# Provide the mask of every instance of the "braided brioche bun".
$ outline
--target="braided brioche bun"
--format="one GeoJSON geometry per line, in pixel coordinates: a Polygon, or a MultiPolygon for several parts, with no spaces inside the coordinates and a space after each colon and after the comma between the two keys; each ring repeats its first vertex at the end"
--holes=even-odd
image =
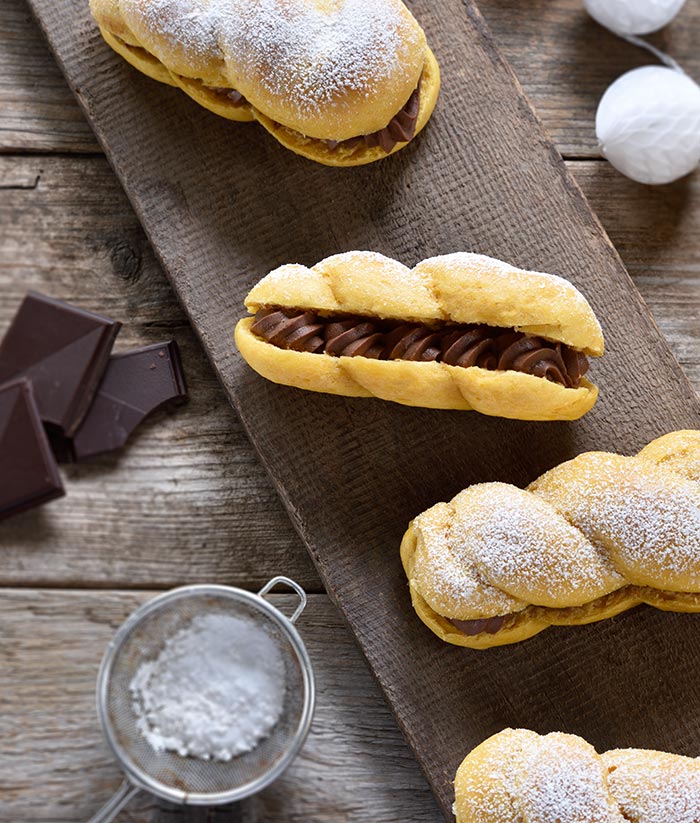
{"type": "Polygon", "coordinates": [[[692,430],[683,430],[670,433],[654,440],[640,452],[639,457],[649,460],[690,480],[700,481],[700,431],[692,430]]]}
{"type": "Polygon", "coordinates": [[[575,823],[689,823],[700,820],[700,759],[649,750],[617,749],[599,755],[591,745],[578,736],[556,732],[545,735],[522,729],[505,729],[477,746],[462,762],[455,777],[455,812],[457,823],[575,823]]]}
{"type": "MultiPolygon", "coordinates": [[[[451,329],[461,324],[513,329],[595,357],[604,354],[603,334],[590,306],[572,284],[556,276],[519,270],[494,259],[462,252],[426,260],[411,269],[394,260],[372,252],[355,251],[329,257],[311,268],[295,264],[281,266],[262,279],[246,297],[246,307],[255,314],[268,307],[307,310],[326,317],[356,315],[363,318],[451,329]]],[[[372,359],[366,356],[335,356],[277,347],[253,332],[256,317],[240,320],[234,336],[242,356],[257,372],[271,381],[314,391],[348,396],[377,397],[406,405],[448,409],[473,409],[485,414],[531,420],[576,419],[591,409],[597,397],[597,388],[582,377],[576,389],[522,371],[456,366],[441,362],[419,362],[402,359],[372,359]]]]}
{"type": "Polygon", "coordinates": [[[678,431],[655,440],[634,458],[593,451],[553,468],[524,490],[504,483],[484,483],[467,488],[448,503],[439,503],[413,520],[402,540],[401,555],[415,610],[422,621],[445,642],[480,649],[522,641],[553,625],[581,625],[612,617],[643,602],[668,611],[700,612],[700,431],[678,431]]]}
{"type": "Polygon", "coordinates": [[[377,160],[403,147],[425,124],[433,111],[440,86],[439,69],[420,26],[401,0],[185,0],[90,0],[92,12],[107,43],[133,66],[154,79],[177,86],[203,106],[221,116],[240,121],[256,120],[284,145],[299,154],[329,165],[359,165],[377,160]],[[419,100],[413,132],[406,142],[400,140],[392,148],[345,141],[382,131],[399,115],[420,85],[419,100]]]}
{"type": "Polygon", "coordinates": [[[108,45],[132,65],[144,74],[160,82],[173,86],[178,86],[170,73],[157,58],[138,46],[132,45],[112,34],[102,27],[100,32],[108,45]]]}
{"type": "MultiPolygon", "coordinates": [[[[367,146],[339,145],[333,149],[323,141],[305,136],[299,132],[284,127],[265,116],[260,112],[256,112],[256,120],[283,145],[297,154],[325,165],[334,166],[347,166],[364,165],[381,159],[398,151],[406,146],[406,142],[399,142],[388,153],[380,146],[367,146]]],[[[425,64],[420,79],[420,94],[414,136],[424,128],[431,116],[436,104],[440,86],[440,76],[438,64],[431,50],[427,47],[425,64]]],[[[356,134],[371,134],[372,132],[356,132],[356,134]]],[[[401,105],[396,110],[401,110],[401,105]]]]}

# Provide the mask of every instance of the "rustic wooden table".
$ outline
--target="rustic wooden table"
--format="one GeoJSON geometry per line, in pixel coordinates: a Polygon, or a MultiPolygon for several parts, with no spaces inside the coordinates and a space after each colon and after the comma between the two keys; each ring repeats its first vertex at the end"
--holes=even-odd
{"type": "MultiPolygon", "coordinates": [[[[439,821],[433,798],[350,637],[323,591],[307,556],[214,377],[121,190],[40,37],[22,0],[4,0],[0,35],[0,335],[27,289],[32,287],[124,321],[118,349],[175,337],[182,349],[192,397],[188,406],[159,416],[144,427],[121,454],[66,471],[67,498],[2,524],[0,535],[0,822],[87,820],[121,779],[100,737],[93,705],[94,677],[106,642],[124,617],[155,590],[192,582],[223,582],[256,589],[277,572],[293,576],[313,594],[300,626],[316,666],[320,699],[311,737],[301,757],[280,782],[239,810],[187,815],[188,820],[439,821]]],[[[481,8],[545,124],[601,219],[690,378],[700,388],[700,174],[665,188],[651,189],[628,182],[597,157],[593,127],[595,104],[609,82],[625,70],[647,62],[646,55],[612,37],[587,19],[578,0],[530,0],[524,12],[520,0],[481,0],[481,8]]],[[[692,46],[700,29],[700,6],[692,0],[675,23],[655,40],[697,77],[700,73],[700,56],[692,46]]],[[[181,810],[163,809],[141,796],[119,819],[123,821],[184,820],[181,810]]]]}

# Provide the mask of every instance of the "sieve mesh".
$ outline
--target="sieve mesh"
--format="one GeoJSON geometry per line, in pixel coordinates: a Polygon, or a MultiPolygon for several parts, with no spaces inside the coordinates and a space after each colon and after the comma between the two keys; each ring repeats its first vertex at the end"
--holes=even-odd
{"type": "Polygon", "coordinates": [[[133,782],[166,799],[195,804],[211,804],[230,802],[257,791],[277,776],[297,752],[307,734],[313,703],[313,684],[309,661],[302,643],[293,627],[280,613],[261,598],[243,591],[225,587],[194,586],[176,590],[160,597],[138,610],[120,630],[105,658],[98,688],[98,699],[101,721],[107,738],[116,756],[133,782]],[[275,641],[285,665],[286,689],[282,715],[270,734],[252,751],[238,756],[227,762],[207,761],[170,752],[156,753],[139,731],[129,684],[141,664],[158,656],[168,638],[189,624],[196,615],[213,613],[233,616],[254,621],[275,641]]]}

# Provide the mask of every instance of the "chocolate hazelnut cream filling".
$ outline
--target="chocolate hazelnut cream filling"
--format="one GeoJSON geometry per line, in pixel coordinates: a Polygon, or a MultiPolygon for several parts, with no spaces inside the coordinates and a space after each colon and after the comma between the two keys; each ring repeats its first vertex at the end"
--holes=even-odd
{"type": "MultiPolygon", "coordinates": [[[[327,139],[319,141],[324,143],[333,151],[339,148],[347,150],[355,148],[362,144],[368,147],[380,146],[387,154],[399,143],[407,143],[414,137],[420,106],[420,81],[416,88],[402,108],[385,127],[373,133],[339,141],[327,139]]],[[[239,92],[232,88],[208,86],[200,80],[204,88],[220,97],[224,98],[237,109],[249,104],[246,98],[239,92]]],[[[154,60],[158,59],[144,48],[127,43],[116,35],[112,35],[118,41],[133,52],[140,53],[154,60]]],[[[183,76],[184,80],[192,80],[183,76]]]]}
{"type": "Polygon", "coordinates": [[[382,360],[402,360],[420,362],[442,362],[448,365],[468,368],[475,366],[492,371],[516,371],[543,378],[568,388],[578,388],[589,365],[586,355],[567,346],[510,329],[477,324],[431,326],[427,324],[402,322],[362,316],[325,316],[303,309],[266,307],[257,311],[250,331],[275,347],[297,351],[347,357],[358,356],[382,360]]]}
{"type": "MultiPolygon", "coordinates": [[[[531,605],[518,612],[481,619],[463,620],[444,618],[462,633],[470,637],[483,634],[494,635],[506,630],[512,630],[532,619],[548,619],[552,625],[576,625],[590,621],[591,613],[607,609],[626,602],[631,587],[625,586],[619,589],[581,606],[558,609],[531,605]]],[[[655,599],[676,603],[690,597],[695,603],[698,597],[697,593],[667,592],[661,590],[654,590],[655,599]]],[[[643,596],[644,588],[638,590],[643,596]]],[[[642,596],[639,602],[643,602],[642,596]]]]}
{"type": "Polygon", "coordinates": [[[610,604],[615,601],[626,596],[626,587],[625,587],[588,603],[579,607],[556,609],[550,609],[546,607],[529,606],[521,611],[482,619],[464,620],[445,618],[464,635],[471,637],[477,636],[482,634],[495,635],[504,630],[514,630],[521,624],[537,617],[545,617],[549,612],[552,616],[557,615],[559,620],[565,623],[567,614],[570,616],[573,625],[576,621],[576,616],[610,604]]]}
{"type": "MultiPolygon", "coordinates": [[[[341,150],[351,150],[363,144],[367,147],[373,147],[380,146],[387,154],[391,152],[397,144],[410,142],[415,135],[416,126],[420,107],[420,83],[403,107],[392,119],[387,126],[373,133],[339,141],[327,139],[319,141],[326,144],[331,151],[341,150]]],[[[206,87],[211,91],[229,100],[236,108],[246,105],[247,101],[240,93],[232,89],[216,87],[206,87]]]]}

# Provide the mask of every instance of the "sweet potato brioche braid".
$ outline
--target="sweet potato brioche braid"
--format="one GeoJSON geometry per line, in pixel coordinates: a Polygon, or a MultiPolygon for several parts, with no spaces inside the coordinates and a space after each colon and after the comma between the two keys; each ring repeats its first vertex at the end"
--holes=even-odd
{"type": "MultiPolygon", "coordinates": [[[[357,397],[375,397],[407,405],[446,409],[475,410],[485,414],[528,420],[578,419],[592,408],[599,390],[580,373],[575,385],[553,381],[536,368],[562,357],[579,363],[578,356],[601,356],[605,348],[600,324],[587,300],[570,282],[551,274],[521,270],[499,260],[464,251],[425,259],[412,269],[386,256],[368,251],[352,251],[328,257],[310,268],[296,264],[283,265],[271,272],[252,288],[244,303],[253,316],[240,320],[234,336],[241,354],[258,373],[274,382],[320,392],[357,397]],[[406,324],[397,333],[424,335],[423,344],[431,346],[431,332],[444,343],[448,334],[524,337],[535,367],[530,371],[512,364],[484,367],[481,361],[455,364],[437,341],[433,356],[423,351],[397,358],[360,351],[349,357],[347,351],[312,353],[307,346],[306,330],[295,324],[305,323],[311,335],[325,319],[354,318],[384,332],[382,323],[406,324]],[[277,308],[282,325],[271,328],[268,340],[260,332],[259,319],[277,308]],[[289,320],[295,338],[287,345],[276,345],[289,320]]],[[[483,343],[491,353],[499,351],[496,339],[485,339],[483,343]]],[[[377,335],[386,342],[391,334],[377,335]]]]}
{"type": "Polygon", "coordinates": [[[318,162],[333,166],[354,166],[379,160],[406,146],[425,126],[435,106],[440,88],[440,70],[422,29],[402,0],[343,0],[331,3],[314,0],[90,0],[91,11],[107,44],[135,68],[157,81],[178,87],[200,105],[226,119],[243,122],[256,121],[289,150],[318,162]]]}
{"type": "Polygon", "coordinates": [[[400,549],[415,608],[422,620],[445,641],[479,649],[527,639],[550,625],[578,625],[604,619],[644,602],[671,611],[700,612],[700,431],[678,431],[655,440],[633,458],[604,452],[588,452],[547,472],[524,490],[502,483],[479,484],[466,489],[448,503],[440,503],[418,516],[409,526],[400,549]]]}
{"type": "Polygon", "coordinates": [[[697,823],[700,819],[700,759],[647,750],[621,749],[598,755],[593,747],[580,737],[559,733],[541,736],[532,731],[507,729],[485,741],[468,755],[458,769],[455,781],[455,812],[458,823],[616,823],[697,823]]]}

